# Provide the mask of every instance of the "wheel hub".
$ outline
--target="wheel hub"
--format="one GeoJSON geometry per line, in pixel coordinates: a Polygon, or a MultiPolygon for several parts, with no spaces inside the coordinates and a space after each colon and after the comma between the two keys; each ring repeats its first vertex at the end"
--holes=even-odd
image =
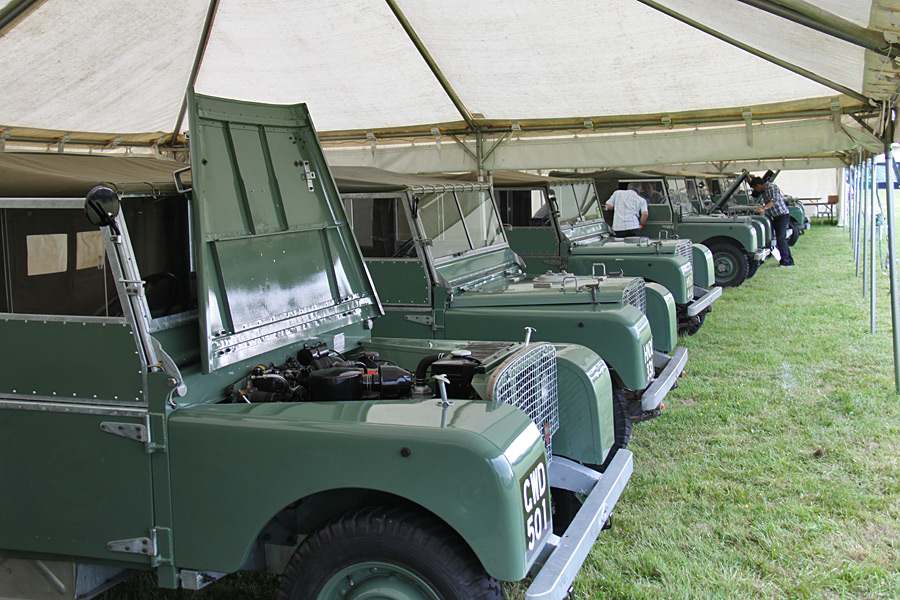
{"type": "Polygon", "coordinates": [[[318,596],[318,600],[440,600],[432,587],[417,575],[396,565],[378,562],[368,562],[350,566],[338,572],[327,581],[318,596]]]}

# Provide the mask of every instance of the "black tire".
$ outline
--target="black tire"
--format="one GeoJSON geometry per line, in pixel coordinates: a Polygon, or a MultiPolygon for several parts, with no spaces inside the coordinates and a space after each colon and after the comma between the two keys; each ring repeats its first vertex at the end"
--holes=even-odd
{"type": "Polygon", "coordinates": [[[580,508],[582,503],[573,491],[556,488],[551,488],[551,503],[553,514],[553,533],[559,536],[563,535],[580,508]]]}
{"type": "Polygon", "coordinates": [[[702,326],[704,322],[709,309],[705,309],[696,316],[688,318],[687,322],[680,326],[678,331],[679,335],[693,335],[697,333],[702,326]]]}
{"type": "Polygon", "coordinates": [[[789,246],[794,246],[798,240],[801,234],[802,230],[800,225],[793,219],[791,219],[787,232],[787,242],[789,246]]]}
{"type": "Polygon", "coordinates": [[[763,261],[749,260],[748,263],[748,270],[747,279],[752,278],[756,273],[758,269],[761,265],[763,261]]]}
{"type": "Polygon", "coordinates": [[[390,588],[403,597],[428,599],[436,597],[442,600],[504,600],[505,594],[498,581],[487,575],[479,561],[458,535],[438,520],[428,515],[396,507],[379,506],[359,509],[333,519],[307,537],[297,549],[285,568],[278,591],[278,600],[340,600],[352,586],[356,595],[365,594],[367,588],[390,588]]]}
{"type": "Polygon", "coordinates": [[[743,250],[730,243],[716,243],[708,246],[713,255],[716,284],[725,287],[735,287],[741,285],[748,276],[749,268],[749,262],[743,250]]]}
{"type": "Polygon", "coordinates": [[[598,469],[600,472],[604,472],[619,449],[626,448],[630,438],[632,426],[631,416],[628,409],[628,401],[624,390],[614,383],[612,387],[612,412],[614,424],[614,441],[604,462],[598,469]]]}

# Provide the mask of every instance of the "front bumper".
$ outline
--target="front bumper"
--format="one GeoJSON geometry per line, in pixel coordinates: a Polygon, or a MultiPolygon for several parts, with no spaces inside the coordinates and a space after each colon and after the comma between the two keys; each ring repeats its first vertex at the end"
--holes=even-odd
{"type": "Polygon", "coordinates": [[[752,253],[748,253],[750,258],[758,262],[763,262],[771,253],[771,249],[767,248],[762,248],[752,253]]]}
{"type": "Polygon", "coordinates": [[[675,385],[677,380],[682,374],[688,358],[688,352],[686,348],[678,348],[672,356],[656,351],[653,356],[654,368],[658,373],[656,378],[650,386],[641,394],[641,409],[645,412],[654,411],[659,409],[665,396],[675,385]]]}
{"type": "Polygon", "coordinates": [[[686,313],[688,317],[693,317],[698,315],[707,308],[717,299],[722,295],[722,288],[717,285],[708,290],[698,286],[694,286],[693,289],[694,300],[688,304],[686,313]]]}
{"type": "Polygon", "coordinates": [[[555,456],[550,469],[550,482],[552,486],[587,494],[585,501],[565,532],[561,537],[552,535],[542,549],[532,569],[536,574],[525,595],[527,600],[561,600],[567,597],[569,590],[589,552],[622,493],[633,472],[633,453],[626,449],[619,449],[603,474],[555,456]]]}

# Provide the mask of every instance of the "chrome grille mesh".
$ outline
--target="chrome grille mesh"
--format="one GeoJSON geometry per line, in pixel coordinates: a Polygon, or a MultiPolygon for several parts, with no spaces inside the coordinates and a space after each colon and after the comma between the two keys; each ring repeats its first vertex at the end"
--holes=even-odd
{"type": "Polygon", "coordinates": [[[622,301],[625,304],[631,305],[639,309],[641,312],[646,314],[646,298],[645,283],[643,279],[639,277],[633,279],[628,283],[623,292],[622,301]]]}
{"type": "Polygon", "coordinates": [[[693,269],[693,246],[691,241],[687,240],[681,240],[676,245],[674,254],[677,256],[681,256],[687,259],[690,263],[693,269]]]}
{"type": "Polygon", "coordinates": [[[552,437],[559,428],[559,415],[557,389],[557,368],[555,348],[551,344],[539,343],[530,345],[505,361],[491,376],[490,399],[516,406],[528,415],[541,432],[547,451],[548,458],[552,457],[552,437]]]}

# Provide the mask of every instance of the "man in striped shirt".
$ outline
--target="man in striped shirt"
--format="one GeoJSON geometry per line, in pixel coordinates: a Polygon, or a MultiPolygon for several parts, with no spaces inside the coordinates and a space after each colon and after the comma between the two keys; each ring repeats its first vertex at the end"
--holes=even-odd
{"type": "Polygon", "coordinates": [[[757,213],[765,212],[772,222],[776,237],[776,243],[780,256],[780,267],[793,267],[794,263],[787,240],[787,229],[790,222],[789,211],[782,192],[774,183],[766,182],[762,177],[752,177],[749,184],[752,190],[762,199],[763,205],[756,209],[757,213]]]}

